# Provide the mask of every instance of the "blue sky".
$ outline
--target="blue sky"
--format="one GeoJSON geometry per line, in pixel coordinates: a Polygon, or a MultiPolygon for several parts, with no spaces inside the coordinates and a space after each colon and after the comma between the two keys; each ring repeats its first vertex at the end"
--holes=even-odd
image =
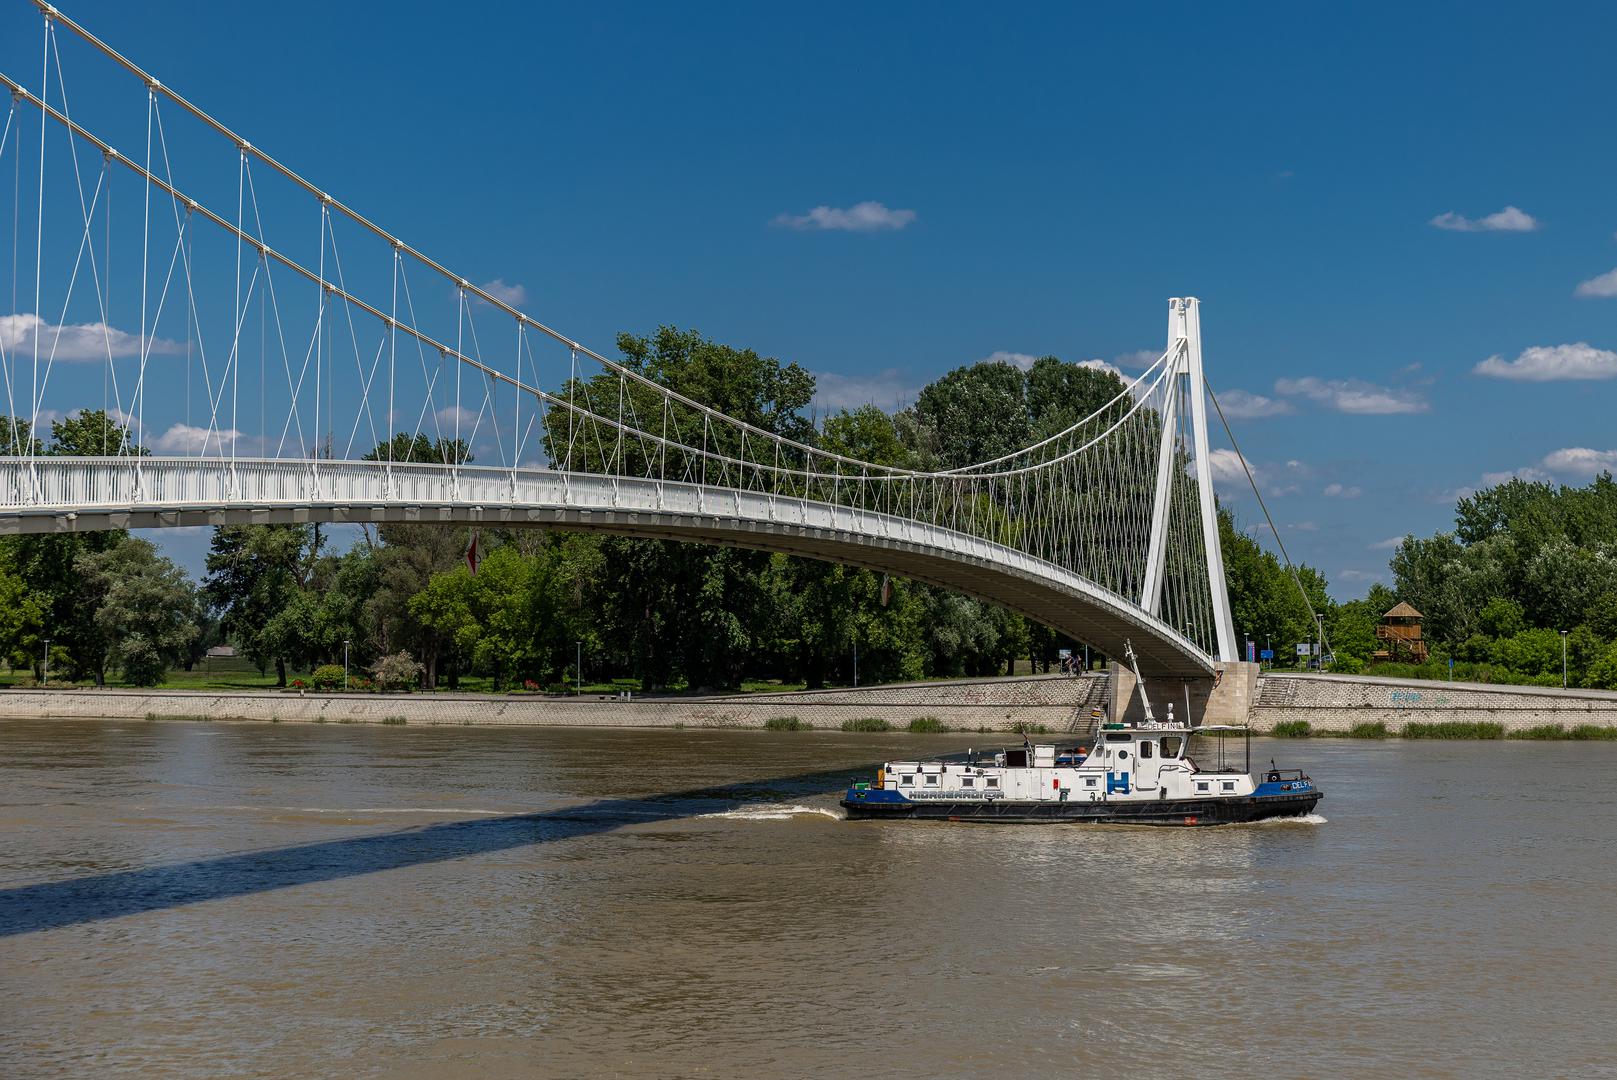
{"type": "MultiPolygon", "coordinates": [[[[799,363],[820,374],[825,404],[896,403],[950,368],[1002,353],[1118,362],[1162,348],[1167,296],[1200,296],[1209,379],[1241,416],[1236,429],[1294,554],[1322,568],[1344,598],[1386,577],[1387,540],[1448,526],[1456,493],[1509,473],[1580,482],[1617,459],[1617,205],[1609,56],[1617,15],[1611,5],[1321,5],[1030,7],[942,5],[325,5],[119,4],[81,0],[63,9],[165,81],[347,202],[472,280],[520,287],[526,311],[607,352],[616,333],[671,322],[799,363]]],[[[39,18],[30,3],[2,0],[0,69],[32,87],[40,76],[39,18]]],[[[69,60],[75,104],[138,86],[69,60]]],[[[168,537],[169,548],[195,568],[206,536],[168,537]]],[[[1261,520],[1249,492],[1222,489],[1248,526],[1261,520]]],[[[91,377],[82,366],[62,375],[64,391],[91,377]]]]}

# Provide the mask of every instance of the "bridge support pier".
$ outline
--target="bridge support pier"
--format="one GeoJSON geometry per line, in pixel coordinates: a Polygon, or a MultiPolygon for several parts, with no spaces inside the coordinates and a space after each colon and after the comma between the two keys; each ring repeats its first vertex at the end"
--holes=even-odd
{"type": "MultiPolygon", "coordinates": [[[[1194,724],[1246,724],[1256,701],[1260,664],[1237,661],[1217,663],[1215,675],[1206,677],[1157,676],[1147,679],[1154,718],[1160,721],[1167,718],[1170,702],[1175,720],[1183,720],[1187,714],[1194,724]]],[[[1121,662],[1113,661],[1110,666],[1110,701],[1108,714],[1112,719],[1134,722],[1146,719],[1134,672],[1121,662]]]]}

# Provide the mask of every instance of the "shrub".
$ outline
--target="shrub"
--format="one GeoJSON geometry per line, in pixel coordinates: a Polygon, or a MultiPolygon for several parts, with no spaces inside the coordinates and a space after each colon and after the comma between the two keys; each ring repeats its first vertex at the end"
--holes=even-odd
{"type": "Polygon", "coordinates": [[[1412,722],[1405,724],[1402,733],[1403,737],[1413,739],[1503,739],[1505,734],[1503,724],[1490,722],[1445,721],[1428,723],[1412,722]]]}
{"type": "Polygon", "coordinates": [[[1363,672],[1365,667],[1365,662],[1357,656],[1338,654],[1328,667],[1332,673],[1343,674],[1359,674],[1363,672]]]}
{"type": "Polygon", "coordinates": [[[539,684],[530,678],[524,681],[523,687],[527,692],[537,692],[540,688],[539,684]]]}
{"type": "Polygon", "coordinates": [[[371,680],[365,677],[351,674],[348,683],[350,691],[365,692],[371,692],[375,690],[375,683],[371,680]]]}
{"type": "Polygon", "coordinates": [[[1568,738],[1576,740],[1617,740],[1617,727],[1611,727],[1591,724],[1575,725],[1568,733],[1568,738]]]}
{"type": "Polygon", "coordinates": [[[1349,730],[1347,734],[1349,738],[1372,739],[1387,739],[1391,734],[1384,722],[1376,721],[1359,723],[1349,730]]]}
{"type": "Polygon", "coordinates": [[[307,687],[307,683],[302,678],[294,678],[290,684],[291,688],[296,689],[303,689],[307,687]]]}
{"type": "Polygon", "coordinates": [[[908,724],[908,731],[912,733],[923,733],[930,734],[947,732],[947,728],[940,719],[931,716],[913,717],[908,724]]]}
{"type": "Polygon", "coordinates": [[[1010,729],[1015,733],[1025,735],[1035,734],[1040,735],[1044,735],[1049,733],[1048,728],[1042,724],[1033,724],[1023,721],[1019,721],[1010,729]]]}
{"type": "Polygon", "coordinates": [[[407,724],[407,718],[400,716],[386,716],[379,722],[384,725],[403,725],[407,724]]]}
{"type": "Polygon", "coordinates": [[[1530,740],[1562,740],[1570,738],[1569,733],[1559,724],[1540,725],[1510,733],[1509,737],[1513,739],[1530,740]]]}
{"type": "Polygon", "coordinates": [[[345,673],[343,668],[338,665],[329,664],[317,667],[310,676],[310,684],[315,688],[325,690],[339,689],[343,686],[345,673]]]}
{"type": "Polygon", "coordinates": [[[1291,720],[1280,722],[1270,729],[1269,734],[1274,737],[1291,738],[1299,738],[1308,737],[1312,732],[1311,723],[1306,720],[1291,720]]]}
{"type": "Polygon", "coordinates": [[[421,674],[423,669],[407,652],[402,651],[380,658],[372,665],[371,670],[378,688],[385,692],[399,690],[408,691],[415,685],[421,674]]]}
{"type": "Polygon", "coordinates": [[[811,726],[795,716],[775,716],[767,719],[763,725],[763,729],[771,731],[795,731],[808,730],[811,726]]]}
{"type": "Polygon", "coordinates": [[[866,717],[846,720],[841,723],[841,730],[845,732],[859,732],[874,733],[887,732],[891,730],[891,725],[884,719],[876,717],[866,717]]]}

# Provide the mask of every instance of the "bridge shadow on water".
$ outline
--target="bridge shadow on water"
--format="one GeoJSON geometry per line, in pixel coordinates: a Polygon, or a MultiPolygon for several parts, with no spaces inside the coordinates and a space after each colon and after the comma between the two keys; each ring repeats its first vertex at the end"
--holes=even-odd
{"type": "Polygon", "coordinates": [[[868,775],[872,767],[826,771],[632,798],[604,799],[560,810],[473,819],[107,873],[0,890],[0,938],[352,877],[609,832],[629,824],[674,820],[777,801],[781,788],[800,796],[840,789],[858,775],[868,775]]]}

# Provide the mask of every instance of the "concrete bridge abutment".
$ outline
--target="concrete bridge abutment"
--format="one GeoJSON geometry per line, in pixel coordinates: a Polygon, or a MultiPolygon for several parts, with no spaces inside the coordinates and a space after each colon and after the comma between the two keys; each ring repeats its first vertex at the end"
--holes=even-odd
{"type": "MultiPolygon", "coordinates": [[[[1147,678],[1145,691],[1150,700],[1154,717],[1160,721],[1168,719],[1171,704],[1173,719],[1182,720],[1188,717],[1197,727],[1212,724],[1247,724],[1257,701],[1260,665],[1246,662],[1220,662],[1213,675],[1204,677],[1160,676],[1147,678]]],[[[1136,676],[1126,665],[1115,661],[1110,664],[1110,717],[1128,722],[1145,720],[1145,708],[1136,676]]]]}

